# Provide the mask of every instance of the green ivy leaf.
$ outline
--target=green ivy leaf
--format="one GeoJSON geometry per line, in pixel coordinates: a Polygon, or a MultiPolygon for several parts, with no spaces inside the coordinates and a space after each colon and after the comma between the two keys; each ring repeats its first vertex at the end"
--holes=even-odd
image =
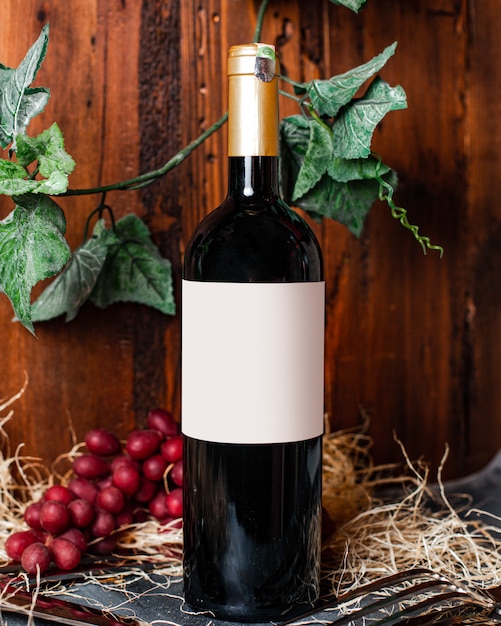
{"type": "Polygon", "coordinates": [[[27,174],[25,169],[17,163],[10,160],[0,159],[0,193],[8,195],[17,195],[23,193],[21,190],[22,182],[25,178],[27,174]]]}
{"type": "Polygon", "coordinates": [[[64,138],[57,124],[53,124],[50,128],[35,137],[30,137],[25,134],[19,134],[17,141],[17,163],[3,159],[0,160],[0,193],[8,195],[20,195],[28,193],[44,193],[50,195],[55,195],[65,192],[68,186],[68,176],[76,166],[72,158],[64,149],[64,138]],[[37,163],[39,173],[47,178],[39,179],[29,178],[27,168],[33,162],[37,163]]]}
{"type": "Polygon", "coordinates": [[[338,157],[332,159],[327,169],[328,174],[335,180],[339,182],[347,182],[355,180],[374,179],[379,176],[383,176],[389,172],[390,168],[381,162],[381,160],[371,155],[369,157],[357,159],[345,159],[338,157]]]}
{"type": "Polygon", "coordinates": [[[128,301],[140,303],[156,308],[167,314],[175,315],[171,266],[170,262],[161,256],[157,248],[152,242],[148,228],[136,215],[130,214],[115,223],[115,232],[117,239],[109,244],[106,260],[90,298],[97,307],[104,308],[116,302],[128,301]]]}
{"type": "Polygon", "coordinates": [[[25,167],[36,161],[41,175],[49,178],[54,172],[58,172],[68,175],[74,170],[75,163],[71,156],[64,150],[64,137],[58,125],[55,123],[36,137],[30,137],[25,134],[19,135],[17,143],[17,160],[19,164],[25,167]]]}
{"type": "Polygon", "coordinates": [[[49,26],[45,24],[37,40],[29,50],[17,69],[8,68],[0,63],[0,144],[4,149],[12,142],[14,151],[16,147],[16,141],[17,135],[25,131],[31,119],[43,111],[50,96],[50,91],[45,88],[29,88],[36,76],[47,51],[48,42],[49,26]]]}
{"type": "Polygon", "coordinates": [[[66,314],[66,323],[75,318],[81,307],[92,293],[105,261],[110,242],[117,239],[112,231],[107,230],[104,225],[104,220],[99,220],[94,229],[92,236],[78,248],[74,252],[67,266],[41,294],[32,304],[31,315],[33,322],[45,321],[66,314]]]}
{"type": "Polygon", "coordinates": [[[67,189],[68,183],[68,177],[61,172],[53,171],[48,179],[34,180],[35,179],[24,178],[20,175],[20,171],[13,168],[8,171],[4,170],[2,162],[0,160],[0,193],[11,196],[31,193],[38,194],[57,195],[62,193],[67,189]]]}
{"type": "Polygon", "coordinates": [[[352,160],[332,157],[321,166],[322,173],[318,180],[300,196],[295,196],[296,188],[295,183],[304,164],[309,149],[314,150],[314,145],[310,142],[312,122],[303,116],[298,115],[286,118],[282,122],[280,128],[280,147],[281,151],[280,180],[282,194],[285,201],[307,211],[314,219],[331,218],[343,224],[356,236],[360,236],[369,209],[379,196],[379,183],[375,176],[381,177],[393,186],[397,184],[396,173],[374,156],[352,160]]]}
{"type": "Polygon", "coordinates": [[[355,94],[362,85],[382,69],[390,57],[394,54],[397,44],[395,41],[381,53],[368,62],[340,75],[332,77],[328,80],[313,80],[306,84],[306,90],[316,111],[322,116],[334,117],[343,106],[349,103],[355,94]]]}
{"type": "Polygon", "coordinates": [[[329,128],[324,124],[313,118],[306,121],[309,126],[309,133],[308,146],[303,160],[298,173],[292,196],[293,201],[307,193],[320,179],[326,170],[333,157],[333,151],[332,134],[329,128]]]}
{"type": "Polygon", "coordinates": [[[332,3],[339,5],[344,6],[350,9],[356,13],[358,13],[359,10],[366,1],[367,0],[331,0],[332,3]]]}
{"type": "Polygon", "coordinates": [[[17,208],[0,223],[0,288],[7,296],[11,302],[17,319],[30,331],[34,332],[31,317],[31,305],[30,300],[32,287],[42,280],[59,272],[67,262],[71,254],[64,236],[66,225],[64,214],[58,205],[47,196],[28,194],[14,198],[17,208]]]}
{"type": "Polygon", "coordinates": [[[11,177],[3,179],[0,170],[0,193],[11,196],[32,193],[37,194],[58,195],[62,193],[67,189],[68,183],[67,176],[60,172],[53,172],[49,179],[37,180],[27,179],[19,177],[11,177]]]}
{"type": "Polygon", "coordinates": [[[354,159],[366,157],[370,154],[373,133],[377,125],[389,111],[407,108],[406,94],[401,86],[393,87],[380,78],[376,77],[363,97],[352,102],[344,107],[334,122],[333,129],[334,156],[350,159],[354,159]]]}
{"type": "Polygon", "coordinates": [[[281,119],[279,130],[280,153],[279,168],[281,194],[285,201],[292,205],[292,199],[297,178],[308,148],[309,136],[310,130],[307,118],[301,115],[296,115],[281,119]]]}
{"type": "MultiPolygon", "coordinates": [[[[333,219],[344,225],[358,238],[361,234],[368,212],[379,196],[379,182],[373,179],[352,180],[347,182],[337,182],[326,173],[313,189],[295,204],[306,211],[315,219],[325,217],[333,219]]],[[[396,175],[393,170],[389,170],[388,174],[382,177],[394,187],[397,183],[396,175]]]]}

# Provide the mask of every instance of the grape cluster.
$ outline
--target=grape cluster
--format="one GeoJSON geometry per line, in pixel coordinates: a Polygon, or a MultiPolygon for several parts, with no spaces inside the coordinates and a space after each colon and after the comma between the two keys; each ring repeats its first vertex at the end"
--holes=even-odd
{"type": "Polygon", "coordinates": [[[47,488],[41,499],[28,505],[24,512],[24,521],[30,529],[13,532],[5,541],[5,550],[9,558],[20,563],[27,574],[43,573],[53,564],[60,569],[71,570],[77,567],[83,555],[87,553],[103,555],[111,553],[117,544],[116,531],[125,525],[152,517],[163,523],[182,518],[183,438],[172,415],[163,409],[157,408],[149,411],[146,428],[131,431],[123,447],[118,437],[104,428],[91,429],[85,436],[86,451],[73,460],[71,478],[67,485],[54,485],[47,488]]]}

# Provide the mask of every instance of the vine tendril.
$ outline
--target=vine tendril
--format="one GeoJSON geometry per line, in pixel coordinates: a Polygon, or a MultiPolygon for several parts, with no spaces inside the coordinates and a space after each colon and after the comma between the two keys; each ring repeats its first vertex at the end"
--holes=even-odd
{"type": "Polygon", "coordinates": [[[425,236],[419,234],[419,227],[410,223],[408,219],[407,212],[405,208],[397,206],[393,200],[393,189],[391,185],[382,179],[380,175],[376,173],[375,178],[378,182],[380,186],[379,191],[379,199],[386,202],[390,208],[392,217],[398,220],[401,225],[411,231],[416,239],[420,244],[423,250],[424,254],[426,254],[427,249],[439,251],[441,259],[443,256],[444,250],[442,246],[432,244],[429,237],[425,236]]]}

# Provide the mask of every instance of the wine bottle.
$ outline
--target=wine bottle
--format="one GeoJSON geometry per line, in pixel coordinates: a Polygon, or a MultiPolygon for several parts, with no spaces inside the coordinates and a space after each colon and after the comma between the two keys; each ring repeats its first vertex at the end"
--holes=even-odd
{"type": "Polygon", "coordinates": [[[185,437],[184,461],[184,591],[186,603],[197,609],[210,611],[218,618],[241,621],[258,621],[278,618],[314,605],[319,595],[323,411],[324,291],[322,255],[317,240],[307,223],[280,199],[278,179],[278,64],[274,48],[260,43],[231,47],[228,58],[229,102],[228,135],[228,193],[223,203],[200,222],[186,247],[182,285],[182,431],[185,437]]]}

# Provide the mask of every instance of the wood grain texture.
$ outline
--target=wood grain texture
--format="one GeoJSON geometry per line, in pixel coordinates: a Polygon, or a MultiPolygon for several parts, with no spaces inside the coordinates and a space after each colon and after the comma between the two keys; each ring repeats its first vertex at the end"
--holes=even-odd
{"type": "MultiPolygon", "coordinates": [[[[446,248],[443,260],[431,251],[425,257],[410,233],[395,221],[384,203],[374,205],[359,240],[331,220],[312,225],[321,240],[325,258],[327,289],[326,360],[326,408],[333,430],[357,426],[369,415],[374,457],[379,463],[403,460],[394,436],[399,437],[411,458],[421,457],[437,467],[449,445],[445,476],[459,476],[482,467],[501,446],[500,190],[500,45],[501,16],[496,0],[368,0],[358,16],[326,0],[271,0],[261,37],[279,48],[283,72],[297,80],[332,77],[370,59],[396,40],[397,52],[381,73],[391,85],[401,84],[407,93],[409,109],[388,114],[376,133],[373,148],[399,173],[400,183],[396,199],[423,233],[446,248]]],[[[120,180],[159,166],[215,122],[226,110],[226,54],[229,46],[253,38],[258,0],[200,0],[196,3],[161,0],[4,0],[0,30],[0,63],[16,66],[47,20],[51,26],[49,51],[37,82],[51,87],[51,104],[34,124],[33,133],[56,120],[64,132],[68,149],[78,163],[70,186],[87,187],[120,180]]],[[[14,394],[28,375],[29,384],[7,428],[15,444],[24,441],[26,450],[50,460],[69,446],[69,420],[80,438],[91,425],[102,424],[125,434],[134,423],[142,424],[150,407],[159,403],[179,414],[179,315],[168,317],[141,306],[118,305],[101,312],[89,305],[68,325],[62,319],[38,325],[36,340],[11,320],[10,304],[0,299],[2,397],[14,394]]],[[[221,201],[226,191],[226,131],[224,127],[165,178],[140,191],[107,195],[118,217],[133,211],[146,220],[161,251],[172,261],[178,302],[182,257],[188,237],[199,220],[221,201]]],[[[68,238],[73,248],[80,242],[87,215],[99,200],[98,196],[60,199],[68,218],[68,238]]],[[[281,98],[281,115],[297,113],[295,102],[281,98]]],[[[8,199],[1,198],[0,219],[12,210],[8,199]]]]}

